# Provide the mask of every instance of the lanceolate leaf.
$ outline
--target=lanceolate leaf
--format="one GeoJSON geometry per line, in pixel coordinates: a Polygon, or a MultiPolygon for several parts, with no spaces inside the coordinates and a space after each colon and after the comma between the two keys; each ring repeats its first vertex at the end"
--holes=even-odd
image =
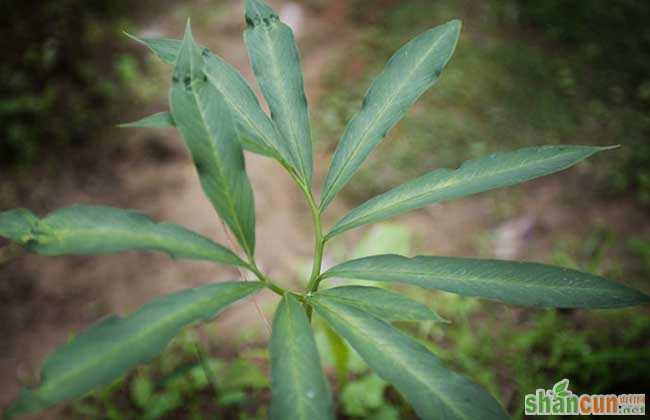
{"type": "Polygon", "coordinates": [[[312,155],[311,132],[299,54],[291,29],[280,21],[276,13],[262,0],[246,0],[246,15],[247,29],[243,35],[255,75],[271,112],[272,118],[288,145],[297,168],[307,185],[311,185],[312,169],[312,155]]]}
{"type": "Polygon", "coordinates": [[[20,209],[0,213],[0,236],[8,238],[34,253],[47,256],[70,255],[90,255],[107,254],[135,250],[147,250],[164,252],[175,258],[182,258],[215,261],[242,267],[245,263],[231,251],[209,239],[180,226],[168,223],[157,223],[143,214],[135,211],[104,207],[75,205],[71,207],[54,211],[41,220],[28,210],[20,209]]]}
{"type": "Polygon", "coordinates": [[[442,257],[419,256],[412,259],[396,255],[379,255],[349,261],[334,267],[324,274],[323,278],[338,277],[413,284],[430,289],[437,289],[462,295],[487,298],[513,304],[543,307],[572,308],[611,308],[631,306],[648,302],[650,298],[643,293],[598,276],[569,269],[534,263],[442,257]]]}
{"type": "Polygon", "coordinates": [[[441,169],[411,181],[369,200],[349,213],[334,226],[326,237],[329,238],[348,230],[365,224],[374,223],[405,212],[438,202],[461,197],[497,188],[513,185],[565,169],[598,152],[609,148],[582,146],[542,146],[521,149],[511,152],[503,153],[465,162],[461,167],[455,170],[441,169]]]}
{"type": "Polygon", "coordinates": [[[414,102],[429,88],[434,84],[451,57],[459,37],[461,25],[460,21],[454,20],[443,25],[433,28],[415,38],[401,48],[391,57],[383,71],[373,82],[363,102],[362,108],[350,121],[334,155],[326,180],[321,203],[322,211],[326,208],[340,189],[346,184],[376,145],[385,137],[388,132],[405,114],[414,102]]]}
{"type": "Polygon", "coordinates": [[[176,126],[171,115],[169,112],[160,112],[155,114],[145,117],[137,121],[123,124],[119,125],[119,127],[128,128],[172,128],[176,126]]]}
{"type": "Polygon", "coordinates": [[[90,391],[109,384],[137,365],[148,362],[160,353],[166,345],[183,327],[198,321],[206,321],[212,319],[230,304],[261,289],[263,285],[257,281],[213,284],[165,296],[146,305],[126,318],[110,317],[76,336],[47,359],[41,372],[41,384],[33,389],[23,389],[6,414],[10,416],[36,412],[58,403],[80,397],[90,391]]]}
{"type": "Polygon", "coordinates": [[[288,419],[303,420],[334,419],[333,404],[328,382],[321,366],[318,352],[311,328],[304,309],[294,297],[287,294],[282,300],[277,310],[274,321],[270,347],[272,378],[272,397],[270,418],[280,420],[288,419]]]}
{"type": "Polygon", "coordinates": [[[194,42],[188,22],[185,38],[176,64],[170,96],[171,112],[177,127],[183,136],[192,156],[204,191],[221,217],[230,228],[248,256],[254,254],[255,242],[255,213],[253,193],[245,168],[243,153],[237,137],[231,114],[218,90],[209,83],[204,71],[204,62],[200,48],[194,42]]]}
{"type": "MultiPolygon", "coordinates": [[[[264,112],[261,108],[256,96],[238,70],[217,55],[203,48],[203,56],[205,63],[204,73],[208,76],[208,80],[222,95],[230,110],[239,132],[239,139],[243,147],[250,151],[278,159],[285,164],[292,162],[289,151],[275,125],[264,112]]],[[[167,64],[175,64],[183,41],[173,39],[157,38],[140,38],[130,35],[129,36],[148,47],[167,64]]]]}
{"type": "Polygon", "coordinates": [[[310,300],[318,313],[331,325],[334,330],[344,337],[374,371],[381,377],[395,386],[407,399],[422,419],[483,419],[487,420],[508,418],[502,407],[486,391],[463,376],[449,370],[429,351],[425,347],[386,323],[371,315],[354,307],[330,300],[322,299],[310,300]]]}
{"type": "Polygon", "coordinates": [[[320,300],[331,301],[355,307],[383,320],[408,321],[446,321],[425,305],[404,296],[381,288],[361,286],[342,286],[337,288],[326,289],[319,291],[313,295],[312,299],[317,301],[320,300]]]}

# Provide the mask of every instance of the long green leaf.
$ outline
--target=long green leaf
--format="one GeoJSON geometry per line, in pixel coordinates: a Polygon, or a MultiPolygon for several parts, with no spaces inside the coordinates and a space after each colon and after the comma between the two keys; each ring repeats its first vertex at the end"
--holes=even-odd
{"type": "MultiPolygon", "coordinates": [[[[231,112],[239,133],[239,139],[243,147],[249,151],[278,159],[284,164],[288,164],[292,162],[290,153],[276,126],[263,111],[256,96],[239,71],[217,55],[203,48],[203,55],[205,63],[204,71],[210,82],[222,95],[231,112]]],[[[175,64],[182,44],[181,40],[162,38],[141,38],[127,34],[136,41],[145,45],[167,64],[175,64]]]]}
{"type": "Polygon", "coordinates": [[[303,420],[334,419],[333,404],[328,382],[321,366],[318,352],[309,321],[303,308],[293,296],[287,294],[282,300],[276,312],[270,346],[272,383],[271,391],[272,395],[270,418],[280,420],[288,419],[303,420]]]}
{"type": "Polygon", "coordinates": [[[542,307],[571,308],[611,308],[631,306],[649,302],[648,296],[636,290],[598,276],[570,269],[535,263],[443,257],[418,256],[412,259],[397,255],[378,255],[349,261],[334,267],[322,275],[326,278],[338,277],[413,284],[426,288],[441,290],[462,295],[487,298],[512,304],[542,307]]]}
{"type": "Polygon", "coordinates": [[[454,20],[443,25],[433,28],[413,39],[397,51],[391,58],[382,72],[373,82],[363,102],[362,108],[350,121],[336,150],[327,176],[321,202],[321,211],[326,208],[340,189],[347,183],[373,149],[401,119],[416,100],[438,80],[440,74],[452,56],[458,40],[462,22],[454,20]]]}
{"type": "Polygon", "coordinates": [[[8,238],[34,253],[47,256],[72,255],[100,255],[135,250],[147,250],[164,252],[175,258],[180,258],[215,261],[244,267],[244,262],[231,251],[207,238],[180,226],[168,223],[157,223],[143,214],[135,211],[104,207],[75,205],[71,207],[57,210],[40,219],[27,209],[19,209],[0,213],[0,236],[8,238]]]}
{"type": "Polygon", "coordinates": [[[6,414],[12,416],[40,411],[50,406],[82,396],[90,391],[110,383],[139,364],[148,362],[158,355],[181,328],[198,321],[206,321],[215,317],[230,304],[263,288],[263,284],[256,282],[234,282],[208,285],[168,295],[151,302],[126,318],[111,317],[79,334],[49,357],[43,366],[40,385],[32,389],[23,389],[6,414]]]}
{"type": "Polygon", "coordinates": [[[407,399],[422,419],[465,419],[469,420],[482,419],[487,420],[508,418],[502,407],[486,391],[463,376],[449,370],[429,351],[425,347],[383,321],[354,307],[323,298],[310,300],[317,312],[331,325],[334,330],[344,337],[374,371],[385,380],[393,384],[407,399]]]}
{"type": "Polygon", "coordinates": [[[312,153],[311,132],[299,54],[291,29],[280,21],[276,13],[262,0],[246,0],[246,16],[247,28],[244,34],[244,38],[254,73],[271,112],[272,118],[287,143],[295,165],[307,185],[311,185],[312,171],[312,153]]]}
{"type": "Polygon", "coordinates": [[[120,124],[119,127],[126,128],[172,128],[176,126],[171,115],[169,112],[159,112],[130,123],[120,124]]]}
{"type": "Polygon", "coordinates": [[[255,246],[255,213],[253,193],[245,168],[244,158],[230,112],[218,90],[208,81],[204,71],[205,66],[201,50],[194,42],[188,22],[185,38],[176,64],[170,96],[171,112],[177,127],[184,138],[193,159],[204,191],[223,220],[230,228],[248,256],[253,255],[255,246]]]}
{"type": "Polygon", "coordinates": [[[543,146],[526,148],[468,161],[455,170],[441,169],[411,181],[369,200],[349,213],[335,225],[327,235],[328,239],[347,230],[366,224],[374,223],[405,212],[439,202],[516,184],[566,169],[598,152],[610,148],[582,146],[543,146]]]}
{"type": "Polygon", "coordinates": [[[355,307],[371,314],[381,319],[387,320],[404,321],[425,321],[429,320],[441,322],[446,321],[436,313],[424,305],[405,296],[381,288],[361,286],[343,286],[324,290],[319,291],[312,296],[314,300],[324,299],[328,301],[333,301],[355,307]]]}

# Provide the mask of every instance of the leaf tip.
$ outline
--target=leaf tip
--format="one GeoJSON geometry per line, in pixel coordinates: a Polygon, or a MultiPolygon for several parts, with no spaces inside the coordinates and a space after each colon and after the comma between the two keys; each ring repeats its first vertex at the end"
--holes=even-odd
{"type": "Polygon", "coordinates": [[[255,26],[258,21],[272,17],[277,17],[277,15],[271,7],[262,0],[246,0],[245,5],[245,13],[246,21],[249,26],[255,26]]]}
{"type": "Polygon", "coordinates": [[[123,29],[122,34],[123,34],[130,39],[134,41],[147,47],[149,47],[149,46],[146,39],[133,34],[123,29]]]}
{"type": "Polygon", "coordinates": [[[446,24],[457,32],[460,32],[462,28],[463,25],[462,20],[458,19],[453,19],[446,24]]]}
{"type": "Polygon", "coordinates": [[[143,43],[143,39],[131,33],[126,30],[122,30],[122,34],[131,39],[139,43],[143,43]]]}
{"type": "Polygon", "coordinates": [[[450,32],[453,39],[452,54],[454,50],[455,50],[460,38],[460,34],[463,26],[461,19],[454,19],[445,24],[449,29],[449,33],[450,32]]]}
{"type": "Polygon", "coordinates": [[[604,151],[617,149],[622,147],[622,145],[620,144],[616,144],[614,145],[604,146],[599,148],[599,151],[604,151]]]}
{"type": "Polygon", "coordinates": [[[191,19],[189,16],[186,20],[184,36],[183,42],[192,42],[193,44],[194,39],[193,39],[191,23],[191,19]]]}
{"type": "Polygon", "coordinates": [[[167,111],[163,111],[145,117],[139,120],[131,122],[118,124],[116,127],[121,128],[156,128],[160,129],[169,128],[175,128],[175,123],[171,114],[167,111]]]}

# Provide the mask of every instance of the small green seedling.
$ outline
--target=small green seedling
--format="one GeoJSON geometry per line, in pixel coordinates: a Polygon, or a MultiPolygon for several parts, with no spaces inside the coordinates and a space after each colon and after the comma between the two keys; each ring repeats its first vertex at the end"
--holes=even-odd
{"type": "Polygon", "coordinates": [[[209,261],[241,267],[253,273],[259,281],[214,283],[161,297],[125,318],[111,317],[75,336],[46,360],[38,387],[24,389],[5,414],[9,416],[35,412],[79,397],[108,384],[139,365],[151,361],[184,326],[215,318],[225,307],[266,287],[282,297],[274,317],[270,346],[272,397],[269,416],[274,419],[332,419],[336,413],[329,383],[323,371],[310,324],[312,310],[352,346],[378,376],[395,386],[422,419],[500,419],[508,417],[499,402],[467,378],[449,370],[424,346],[391,325],[390,321],[442,320],[433,310],[380,287],[348,286],[319,290],[319,285],[332,277],[403,283],[465,295],[497,300],[509,304],[559,308],[619,308],[648,302],[648,295],[600,277],[564,268],[534,263],[428,256],[376,255],[347,261],[321,273],[323,250],[330,239],[352,229],[436,203],[522,182],[562,170],[606,148],[583,146],[552,146],[532,147],[469,161],[456,170],[439,169],[386,192],[360,205],[324,232],[320,217],[368,156],[420,96],[437,81],[457,45],[461,24],[455,20],[422,33],[398,50],[372,84],[359,111],[349,123],[332,159],[318,205],[312,191],[312,149],[311,132],[298,50],[291,30],[262,0],[246,0],[245,42],[257,80],[271,113],[268,118],[242,76],[218,56],[195,43],[188,23],[184,39],[137,39],[173,68],[168,110],[128,125],[146,127],[175,127],[183,137],[193,159],[204,192],[241,247],[243,257],[205,237],[174,224],[158,223],[135,211],[79,205],[58,210],[41,219],[24,208],[0,213],[0,234],[36,254],[47,256],[105,254],[135,250],[162,251],[174,257],[209,261]],[[253,192],[245,169],[243,149],[273,158],[285,168],[303,193],[313,217],[315,247],[312,271],[304,291],[287,291],[258,269],[255,258],[255,212],[253,192]]]}

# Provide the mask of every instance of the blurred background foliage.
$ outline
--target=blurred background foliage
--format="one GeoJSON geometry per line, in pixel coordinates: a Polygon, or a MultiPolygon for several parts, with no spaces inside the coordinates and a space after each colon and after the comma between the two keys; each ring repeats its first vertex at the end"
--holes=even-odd
{"type": "Polygon", "coordinates": [[[559,0],[540,2],[528,0],[517,0],[515,10],[506,2],[501,3],[500,14],[503,21],[540,31],[543,36],[556,46],[561,46],[567,50],[564,73],[570,76],[572,85],[579,79],[582,88],[611,107],[631,108],[623,120],[627,127],[633,127],[632,132],[620,129],[625,138],[626,152],[622,157],[623,163],[619,174],[611,174],[618,189],[635,188],[640,202],[650,205],[650,144],[647,140],[650,135],[650,123],[648,115],[650,108],[650,27],[646,24],[650,13],[650,3],[641,1],[626,0],[611,2],[597,0],[589,2],[570,2],[559,0]],[[635,124],[630,125],[632,120],[641,120],[635,124]]]}
{"type": "MultiPolygon", "coordinates": [[[[452,61],[437,86],[427,93],[371,156],[342,194],[349,207],[427,171],[499,151],[540,143],[621,144],[621,148],[598,156],[561,178],[567,190],[551,204],[566,203],[561,212],[575,208],[576,221],[587,208],[623,203],[621,213],[603,213],[603,220],[594,223],[585,215],[585,226],[558,231],[537,227],[519,239],[523,257],[581,269],[622,280],[647,292],[650,275],[650,242],[647,216],[642,223],[628,215],[646,212],[650,202],[650,25],[649,1],[492,0],[480,2],[465,0],[349,0],[339,18],[355,30],[354,44],[340,60],[328,61],[320,70],[318,103],[311,103],[320,167],[324,167],[350,117],[355,113],[369,84],[395,50],[413,36],[440,22],[459,16],[464,22],[463,36],[452,61]]],[[[23,174],[72,150],[75,155],[116,137],[104,128],[142,114],[138,109],[147,99],[165,97],[161,68],[121,36],[122,29],[137,27],[153,14],[174,16],[176,35],[187,15],[196,16],[194,23],[206,34],[218,31],[226,40],[240,36],[242,17],[229,15],[228,1],[206,0],[167,2],[48,0],[7,0],[0,5],[4,58],[0,66],[0,163],[5,185],[18,167],[23,174]]],[[[522,418],[523,394],[568,378],[575,393],[639,392],[647,387],[650,368],[650,323],[647,308],[606,311],[535,310],[405,288],[412,297],[433,306],[450,324],[399,324],[448,363],[481,383],[497,396],[515,418],[522,418]]],[[[265,418],[269,395],[265,336],[258,331],[223,340],[217,322],[199,330],[188,329],[156,361],[65,409],[65,418],[207,418],[265,418]]],[[[347,241],[334,241],[326,259],[329,263],[373,253],[431,253],[433,249],[488,258],[499,256],[500,228],[538,204],[538,196],[514,188],[482,199],[470,220],[451,210],[442,216],[459,218],[453,237],[432,237],[430,224],[424,229],[416,216],[374,228],[347,241]],[[487,224],[491,230],[475,233],[487,224]],[[465,229],[472,222],[478,229],[465,229]]],[[[413,413],[397,392],[373,374],[344,342],[317,320],[317,341],[336,391],[340,418],[363,419],[415,418],[413,413]]],[[[333,2],[313,0],[300,2],[315,20],[324,19],[333,2]]],[[[296,265],[297,277],[311,266],[307,261],[296,265]]],[[[271,315],[274,302],[263,302],[264,311],[271,315]]],[[[146,150],[165,155],[165,146],[146,150]]],[[[88,161],[93,165],[99,157],[91,154],[88,161]]],[[[320,45],[307,45],[318,52],[320,45]]]]}
{"type": "Polygon", "coordinates": [[[101,142],[101,130],[115,122],[116,110],[133,100],[128,88],[137,82],[138,62],[127,54],[126,44],[118,41],[121,37],[121,32],[147,2],[134,2],[126,0],[99,1],[75,0],[5,0],[0,6],[0,20],[3,30],[0,45],[3,51],[3,59],[0,65],[0,77],[3,81],[0,88],[0,164],[26,166],[37,164],[51,151],[75,145],[101,142]]]}

